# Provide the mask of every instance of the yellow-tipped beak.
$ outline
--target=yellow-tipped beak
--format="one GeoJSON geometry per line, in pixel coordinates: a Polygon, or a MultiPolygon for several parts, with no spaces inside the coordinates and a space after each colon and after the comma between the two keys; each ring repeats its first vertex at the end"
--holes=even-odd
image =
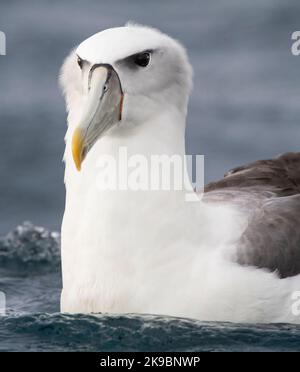
{"type": "Polygon", "coordinates": [[[121,84],[118,75],[111,65],[92,65],[89,74],[89,85],[87,94],[82,109],[81,117],[77,126],[73,133],[72,141],[71,145],[73,158],[77,170],[80,171],[83,162],[86,156],[96,142],[101,136],[121,119],[123,94],[121,84]]]}
{"type": "Polygon", "coordinates": [[[82,170],[81,169],[81,165],[83,160],[84,138],[82,132],[83,131],[78,128],[76,129],[75,129],[72,140],[72,153],[75,164],[78,171],[82,170]]]}

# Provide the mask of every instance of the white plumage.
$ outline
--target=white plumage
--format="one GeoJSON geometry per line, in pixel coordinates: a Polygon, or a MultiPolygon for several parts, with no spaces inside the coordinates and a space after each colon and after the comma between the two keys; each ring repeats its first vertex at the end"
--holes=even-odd
{"type": "MultiPolygon", "coordinates": [[[[185,155],[184,136],[187,106],[192,80],[192,71],[183,47],[176,41],[156,30],[142,26],[130,25],[103,31],[84,41],[66,60],[62,70],[61,82],[65,93],[68,112],[68,127],[66,138],[65,163],[66,205],[62,229],[62,253],[63,287],[61,302],[61,310],[67,312],[83,312],[154,313],[197,318],[203,320],[216,320],[240,322],[300,322],[300,318],[292,313],[292,293],[300,288],[300,275],[279,279],[276,272],[238,264],[234,259],[239,239],[248,226],[249,216],[244,210],[228,203],[204,202],[185,202],[185,191],[99,191],[97,184],[97,162],[101,154],[109,154],[117,158],[119,147],[126,147],[129,155],[142,154],[148,159],[152,154],[185,155]],[[74,134],[79,124],[87,115],[85,111],[90,102],[89,85],[101,80],[102,69],[98,69],[99,77],[91,77],[90,70],[95,65],[111,66],[119,78],[122,89],[123,103],[114,105],[113,110],[122,109],[122,121],[108,123],[105,130],[87,149],[87,155],[77,151],[77,141],[74,151],[74,134]],[[132,68],[128,63],[128,57],[146,51],[151,51],[151,60],[147,68],[132,68]],[[77,155],[77,167],[82,166],[81,172],[77,171],[73,159],[77,155]],[[80,57],[81,69],[76,62],[80,57]]],[[[81,132],[87,128],[80,124],[81,132]]]]}

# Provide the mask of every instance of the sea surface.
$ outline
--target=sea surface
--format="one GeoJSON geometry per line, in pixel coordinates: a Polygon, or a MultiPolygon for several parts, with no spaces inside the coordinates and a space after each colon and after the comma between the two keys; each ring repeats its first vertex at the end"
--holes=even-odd
{"type": "Polygon", "coordinates": [[[88,350],[92,351],[121,350],[208,350],[212,351],[253,350],[300,350],[300,328],[292,325],[242,325],[211,323],[149,315],[95,315],[91,316],[59,314],[59,299],[61,284],[59,244],[59,235],[49,231],[59,231],[64,208],[63,157],[66,120],[63,98],[58,87],[59,70],[63,60],[72,48],[87,37],[105,28],[122,25],[130,20],[156,27],[180,40],[186,46],[194,71],[194,88],[190,102],[186,137],[187,153],[205,155],[205,176],[207,182],[221,177],[228,169],[253,160],[272,157],[287,151],[299,151],[300,125],[300,58],[291,54],[291,33],[300,29],[300,0],[253,0],[249,1],[165,0],[142,1],[138,0],[38,0],[11,0],[0,3],[0,30],[7,34],[7,56],[0,56],[0,236],[4,236],[0,243],[0,291],[5,292],[7,301],[7,315],[0,318],[0,350],[88,350]],[[28,219],[33,224],[21,224],[28,219]]]}
{"type": "Polygon", "coordinates": [[[0,351],[93,351],[97,352],[120,351],[300,351],[300,326],[287,324],[238,324],[214,322],[202,322],[195,320],[170,317],[161,315],[115,314],[72,315],[59,313],[59,303],[61,284],[59,234],[51,232],[41,227],[35,226],[27,222],[17,227],[5,237],[0,240],[0,286],[6,297],[6,315],[0,315],[0,351]]]}

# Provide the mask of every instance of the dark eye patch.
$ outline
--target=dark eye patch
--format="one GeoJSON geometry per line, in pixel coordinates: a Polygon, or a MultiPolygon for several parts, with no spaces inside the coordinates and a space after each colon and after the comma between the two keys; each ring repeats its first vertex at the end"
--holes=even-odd
{"type": "Polygon", "coordinates": [[[143,68],[148,66],[151,61],[151,57],[153,53],[153,50],[145,50],[145,51],[131,55],[117,62],[118,64],[126,66],[127,68],[134,69],[143,68]]]}
{"type": "Polygon", "coordinates": [[[151,57],[151,53],[147,51],[147,52],[140,53],[135,55],[134,58],[134,63],[139,66],[142,67],[146,67],[150,62],[151,57]]]}
{"type": "Polygon", "coordinates": [[[81,69],[82,69],[84,62],[84,61],[81,57],[77,56],[77,63],[80,68],[81,69]]]}

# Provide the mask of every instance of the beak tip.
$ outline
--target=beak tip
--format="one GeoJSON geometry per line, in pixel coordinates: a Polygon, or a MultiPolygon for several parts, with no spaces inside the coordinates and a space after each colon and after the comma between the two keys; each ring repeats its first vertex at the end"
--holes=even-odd
{"type": "Polygon", "coordinates": [[[82,156],[84,144],[84,140],[81,131],[78,129],[77,128],[74,132],[72,140],[72,152],[73,158],[77,171],[81,171],[82,156]]]}
{"type": "Polygon", "coordinates": [[[79,163],[74,164],[76,165],[76,168],[79,173],[81,170],[81,164],[79,163]]]}

